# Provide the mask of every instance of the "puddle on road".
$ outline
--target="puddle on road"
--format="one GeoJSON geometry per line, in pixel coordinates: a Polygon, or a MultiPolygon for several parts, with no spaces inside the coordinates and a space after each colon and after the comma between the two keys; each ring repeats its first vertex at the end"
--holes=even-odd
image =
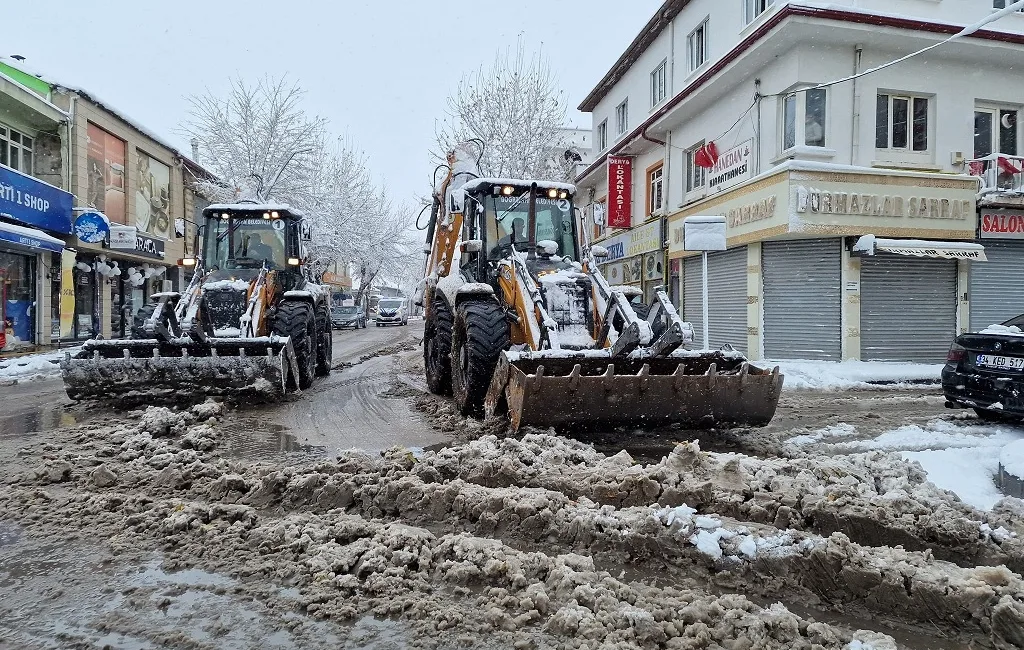
{"type": "Polygon", "coordinates": [[[223,437],[223,451],[226,456],[249,461],[262,461],[278,459],[283,455],[304,458],[320,458],[328,455],[328,447],[304,444],[284,426],[253,418],[228,419],[221,427],[223,437]]]}
{"type": "Polygon", "coordinates": [[[75,415],[66,411],[64,405],[50,405],[42,406],[34,411],[21,412],[11,415],[0,416],[0,435],[7,436],[17,436],[48,431],[59,428],[70,427],[79,423],[75,415]]]}

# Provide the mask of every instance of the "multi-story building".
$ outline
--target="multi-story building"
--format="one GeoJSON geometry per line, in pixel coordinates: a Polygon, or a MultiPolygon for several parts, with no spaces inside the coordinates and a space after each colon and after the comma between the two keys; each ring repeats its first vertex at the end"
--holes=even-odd
{"type": "Polygon", "coordinates": [[[180,289],[186,279],[176,261],[194,246],[195,214],[205,203],[195,190],[197,179],[210,180],[211,175],[159,137],[87,91],[29,71],[21,61],[0,58],[0,72],[22,80],[45,104],[55,106],[64,125],[61,143],[47,159],[57,161],[56,168],[63,171],[64,185],[74,196],[74,213],[93,212],[106,222],[110,234],[96,242],[83,241],[71,227],[64,233],[66,245],[49,276],[51,294],[62,296],[52,306],[52,326],[39,341],[84,339],[97,335],[119,337],[128,334],[134,316],[154,293],[173,288],[180,289]]]}
{"type": "Polygon", "coordinates": [[[72,231],[73,196],[65,190],[69,185],[66,145],[69,115],[45,98],[44,84],[33,77],[0,65],[0,333],[4,348],[8,350],[49,343],[51,336],[51,313],[59,308],[59,288],[51,295],[51,278],[59,269],[64,240],[72,231]]]}
{"type": "Polygon", "coordinates": [[[667,0],[579,107],[593,116],[595,161],[576,179],[585,213],[596,216],[595,233],[612,253],[605,270],[615,284],[666,285],[685,316],[701,331],[701,279],[699,253],[683,249],[682,224],[687,215],[726,216],[728,250],[709,254],[711,346],[729,344],[755,358],[941,360],[954,334],[1024,312],[1024,283],[1006,280],[1024,277],[1024,214],[1020,210],[1022,136],[1018,126],[1023,96],[1024,14],[1008,14],[968,35],[891,65],[886,64],[944,40],[1002,8],[1005,0],[850,0],[825,3],[777,0],[667,0]],[[604,226],[621,222],[625,206],[633,228],[618,233],[604,226]],[[867,235],[877,236],[869,254],[862,254],[867,235]]]}

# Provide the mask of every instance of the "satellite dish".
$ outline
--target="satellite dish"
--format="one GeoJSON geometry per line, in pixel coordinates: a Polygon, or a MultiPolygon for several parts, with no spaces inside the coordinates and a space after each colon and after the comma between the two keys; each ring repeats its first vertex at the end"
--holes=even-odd
{"type": "Polygon", "coordinates": [[[564,153],[563,158],[568,162],[575,162],[577,163],[582,162],[582,156],[576,151],[572,149],[567,149],[564,153]]]}
{"type": "Polygon", "coordinates": [[[1000,119],[1001,125],[1005,128],[1009,129],[1013,127],[1016,121],[1016,116],[1014,112],[1008,111],[1004,111],[1000,119]]]}

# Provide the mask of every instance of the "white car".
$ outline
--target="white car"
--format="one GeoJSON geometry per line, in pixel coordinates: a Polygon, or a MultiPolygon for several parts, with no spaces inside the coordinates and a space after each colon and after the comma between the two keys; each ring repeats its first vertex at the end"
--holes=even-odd
{"type": "Polygon", "coordinates": [[[407,325],[408,321],[408,311],[404,299],[392,298],[382,298],[377,305],[377,315],[375,319],[375,325],[379,327],[387,325],[407,325]]]}

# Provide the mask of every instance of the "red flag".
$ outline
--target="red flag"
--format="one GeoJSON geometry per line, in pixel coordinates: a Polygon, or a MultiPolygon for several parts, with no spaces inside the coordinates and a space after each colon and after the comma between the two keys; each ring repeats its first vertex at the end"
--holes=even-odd
{"type": "Polygon", "coordinates": [[[694,164],[704,168],[713,168],[719,157],[717,147],[713,141],[711,141],[700,147],[694,154],[694,164]]]}
{"type": "Polygon", "coordinates": [[[1013,175],[1022,173],[1021,160],[1012,160],[1009,158],[1002,156],[998,156],[998,164],[1002,172],[1013,175]]]}

